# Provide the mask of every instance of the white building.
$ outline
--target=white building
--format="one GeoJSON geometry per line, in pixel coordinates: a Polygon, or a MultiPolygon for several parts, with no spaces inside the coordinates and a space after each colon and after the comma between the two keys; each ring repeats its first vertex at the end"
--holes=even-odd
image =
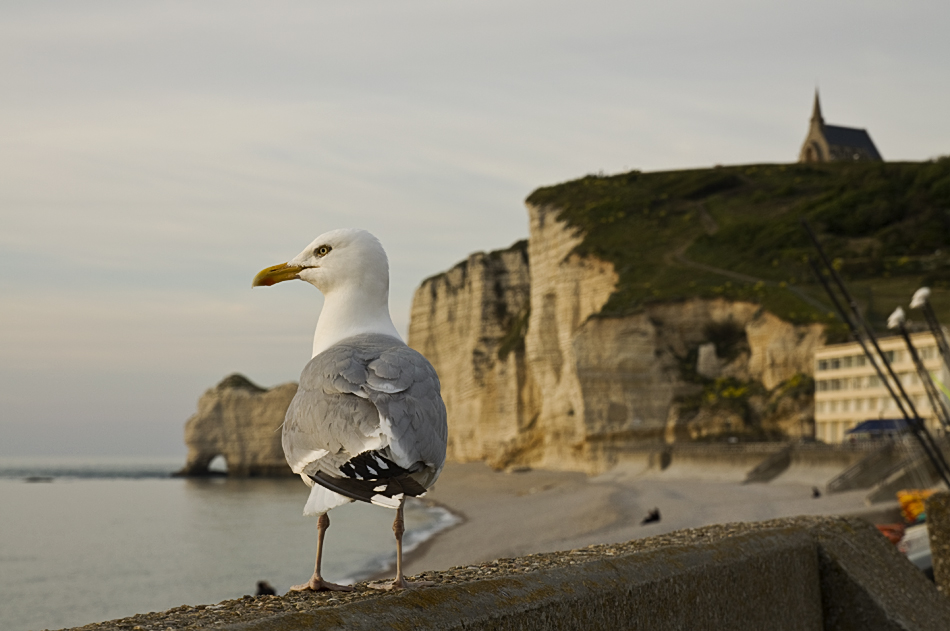
{"type": "MultiPolygon", "coordinates": [[[[815,422],[816,439],[829,443],[840,443],[846,439],[845,432],[865,420],[903,417],[857,342],[824,346],[815,352],[815,422]]],[[[903,338],[898,336],[877,339],[881,350],[887,357],[921,417],[934,435],[943,433],[939,422],[929,403],[924,386],[920,380],[903,338]]],[[[932,333],[912,333],[911,340],[931,376],[943,384],[949,384],[948,372],[943,363],[932,333]]]]}

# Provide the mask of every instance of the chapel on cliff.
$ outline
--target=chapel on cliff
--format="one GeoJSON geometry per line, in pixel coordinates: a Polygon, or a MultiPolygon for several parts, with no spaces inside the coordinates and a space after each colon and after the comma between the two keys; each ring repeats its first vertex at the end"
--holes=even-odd
{"type": "Polygon", "coordinates": [[[820,107],[818,91],[816,90],[809,130],[801,149],[798,161],[802,163],[841,161],[883,161],[867,131],[863,129],[830,125],[825,124],[820,107]]]}

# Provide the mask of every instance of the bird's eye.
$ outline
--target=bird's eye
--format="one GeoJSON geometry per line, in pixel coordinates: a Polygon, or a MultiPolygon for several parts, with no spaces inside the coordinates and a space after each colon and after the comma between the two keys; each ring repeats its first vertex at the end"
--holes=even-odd
{"type": "Polygon", "coordinates": [[[314,250],[314,254],[319,257],[325,256],[331,251],[331,247],[327,245],[322,245],[314,250]]]}

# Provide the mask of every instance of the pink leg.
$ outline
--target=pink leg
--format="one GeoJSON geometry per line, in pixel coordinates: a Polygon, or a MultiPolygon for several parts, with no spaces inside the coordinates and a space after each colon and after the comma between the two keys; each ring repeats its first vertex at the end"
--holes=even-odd
{"type": "Polygon", "coordinates": [[[405,531],[403,515],[404,511],[404,500],[397,510],[396,516],[393,525],[393,530],[395,535],[397,547],[396,564],[396,576],[392,583],[387,583],[378,585],[370,583],[370,587],[386,590],[395,590],[413,587],[431,586],[436,584],[433,582],[418,582],[410,583],[404,578],[402,566],[402,538],[405,531]]]}
{"type": "Polygon", "coordinates": [[[329,526],[330,520],[325,512],[319,516],[317,524],[318,530],[318,539],[314,574],[307,583],[291,587],[289,591],[353,591],[353,587],[346,585],[340,585],[328,582],[322,579],[321,572],[322,551],[325,533],[329,526]]]}
{"type": "Polygon", "coordinates": [[[396,570],[396,576],[392,584],[393,589],[409,588],[409,584],[405,579],[403,575],[402,564],[402,538],[405,531],[403,515],[404,508],[404,502],[400,502],[393,525],[393,530],[395,535],[397,547],[396,570]]]}

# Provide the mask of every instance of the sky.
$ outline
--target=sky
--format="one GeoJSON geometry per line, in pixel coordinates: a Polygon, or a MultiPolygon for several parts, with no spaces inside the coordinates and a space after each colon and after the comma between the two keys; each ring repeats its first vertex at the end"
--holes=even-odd
{"type": "Polygon", "coordinates": [[[0,456],[184,456],[183,426],[203,392],[234,371],[268,387],[296,379],[307,360],[322,297],[305,282],[251,289],[251,278],[262,268],[289,260],[323,231],[358,226],[376,233],[389,253],[392,276],[390,302],[396,327],[405,332],[413,291],[424,278],[449,268],[473,252],[502,248],[528,235],[524,199],[536,188],[600,172],[648,171],[796,160],[810,118],[813,90],[819,87],[826,123],[867,128],[886,160],[924,160],[950,153],[949,4],[945,2],[767,2],[675,0],[665,2],[521,1],[183,2],[4,1],[0,12],[0,456]]]}

